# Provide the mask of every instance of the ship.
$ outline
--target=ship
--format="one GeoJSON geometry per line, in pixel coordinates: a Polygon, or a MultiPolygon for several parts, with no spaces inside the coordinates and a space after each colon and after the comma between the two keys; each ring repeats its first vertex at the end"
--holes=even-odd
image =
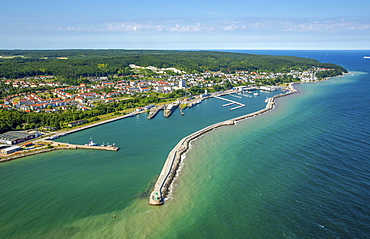
{"type": "Polygon", "coordinates": [[[176,101],[175,103],[171,103],[167,105],[166,106],[164,112],[164,117],[169,117],[172,113],[178,106],[178,104],[176,101]]]}
{"type": "Polygon", "coordinates": [[[362,57],[365,59],[370,59],[370,56],[366,56],[362,57]]]}
{"type": "Polygon", "coordinates": [[[151,108],[148,116],[146,117],[149,119],[150,119],[154,118],[159,111],[163,109],[163,106],[159,106],[161,107],[155,107],[151,108]]]}

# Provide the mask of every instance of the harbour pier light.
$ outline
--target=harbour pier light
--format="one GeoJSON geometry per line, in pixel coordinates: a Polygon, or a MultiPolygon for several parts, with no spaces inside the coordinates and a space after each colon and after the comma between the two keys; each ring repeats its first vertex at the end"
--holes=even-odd
{"type": "Polygon", "coordinates": [[[149,203],[151,205],[162,205],[163,203],[163,199],[160,192],[154,191],[153,190],[150,196],[149,203]]]}

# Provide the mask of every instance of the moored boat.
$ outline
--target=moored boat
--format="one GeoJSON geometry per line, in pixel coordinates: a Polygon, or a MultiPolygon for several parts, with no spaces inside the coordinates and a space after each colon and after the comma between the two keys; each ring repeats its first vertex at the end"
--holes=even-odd
{"type": "Polygon", "coordinates": [[[179,105],[176,101],[175,103],[171,103],[166,106],[164,111],[164,115],[165,117],[169,117],[172,113],[178,106],[179,105]]]}
{"type": "Polygon", "coordinates": [[[84,144],[86,145],[91,146],[99,146],[97,143],[93,142],[92,138],[90,138],[90,140],[88,144],[84,144]]]}

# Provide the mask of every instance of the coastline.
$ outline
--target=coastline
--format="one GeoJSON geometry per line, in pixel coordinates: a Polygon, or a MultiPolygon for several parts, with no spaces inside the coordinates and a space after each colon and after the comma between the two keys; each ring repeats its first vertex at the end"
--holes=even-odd
{"type": "Polygon", "coordinates": [[[238,121],[244,120],[264,113],[269,111],[273,109],[275,104],[275,99],[289,95],[294,94],[298,92],[294,87],[294,82],[289,83],[289,87],[290,91],[284,94],[274,96],[267,99],[267,103],[265,108],[258,111],[228,120],[208,126],[194,133],[183,138],[179,142],[169,153],[165,163],[159,176],[150,195],[149,200],[149,204],[156,206],[163,205],[165,197],[169,194],[171,186],[175,178],[180,165],[182,161],[182,156],[189,150],[190,146],[190,142],[211,131],[224,126],[229,126],[236,125],[238,121]]]}
{"type": "MultiPolygon", "coordinates": [[[[82,126],[78,126],[75,128],[68,130],[61,130],[54,132],[53,136],[62,136],[80,131],[105,124],[126,118],[135,116],[142,113],[145,113],[146,111],[135,112],[135,111],[124,115],[109,119],[104,120],[86,125],[82,126]]],[[[287,94],[277,95],[268,99],[267,106],[263,109],[253,113],[235,118],[230,120],[219,123],[224,125],[214,126],[218,124],[208,126],[217,128],[222,126],[229,125],[225,122],[233,121],[235,122],[231,124],[236,124],[236,122],[257,115],[261,114],[272,109],[274,104],[275,104],[274,99],[287,95],[287,94]],[[270,107],[269,104],[273,104],[270,107]],[[272,99],[272,102],[269,100],[272,99]]],[[[37,150],[30,152],[15,155],[11,155],[0,158],[0,163],[2,163],[25,157],[43,153],[52,151],[55,149],[51,150],[41,149],[42,150],[37,150]]],[[[302,83],[300,82],[290,82],[289,85],[290,91],[295,91],[297,90],[292,86],[297,83],[302,83]]],[[[315,82],[325,81],[337,77],[341,77],[336,75],[335,77],[329,77],[315,82]]],[[[34,141],[43,140],[37,137],[36,139],[30,141],[30,142],[34,141]]],[[[340,76],[345,76],[346,74],[350,74],[350,72],[344,74],[340,76]]],[[[57,148],[60,149],[71,149],[69,148],[57,148]]],[[[204,130],[209,127],[207,127],[202,130],[204,130]]],[[[197,137],[193,138],[196,139],[197,137]]],[[[194,133],[195,134],[198,132],[194,133]]]]}

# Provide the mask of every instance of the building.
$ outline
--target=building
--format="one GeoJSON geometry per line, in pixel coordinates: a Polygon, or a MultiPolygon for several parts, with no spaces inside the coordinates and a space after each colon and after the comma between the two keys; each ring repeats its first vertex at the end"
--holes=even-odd
{"type": "Polygon", "coordinates": [[[260,90],[269,91],[276,91],[276,87],[272,86],[260,86],[260,90]]]}
{"type": "Polygon", "coordinates": [[[186,88],[186,81],[184,80],[180,80],[179,83],[179,88],[181,89],[186,88]]]}
{"type": "Polygon", "coordinates": [[[20,146],[10,146],[12,147],[8,147],[1,150],[1,153],[6,154],[10,154],[18,151],[22,149],[21,148],[20,146]]]}
{"type": "Polygon", "coordinates": [[[88,122],[87,120],[77,120],[79,121],[74,121],[69,123],[68,126],[70,127],[74,127],[75,126],[84,124],[88,122]]]}
{"type": "Polygon", "coordinates": [[[30,134],[24,132],[18,131],[8,131],[8,132],[1,134],[0,135],[0,143],[5,143],[11,145],[20,143],[28,140],[33,139],[39,136],[39,135],[37,132],[30,134]]]}

